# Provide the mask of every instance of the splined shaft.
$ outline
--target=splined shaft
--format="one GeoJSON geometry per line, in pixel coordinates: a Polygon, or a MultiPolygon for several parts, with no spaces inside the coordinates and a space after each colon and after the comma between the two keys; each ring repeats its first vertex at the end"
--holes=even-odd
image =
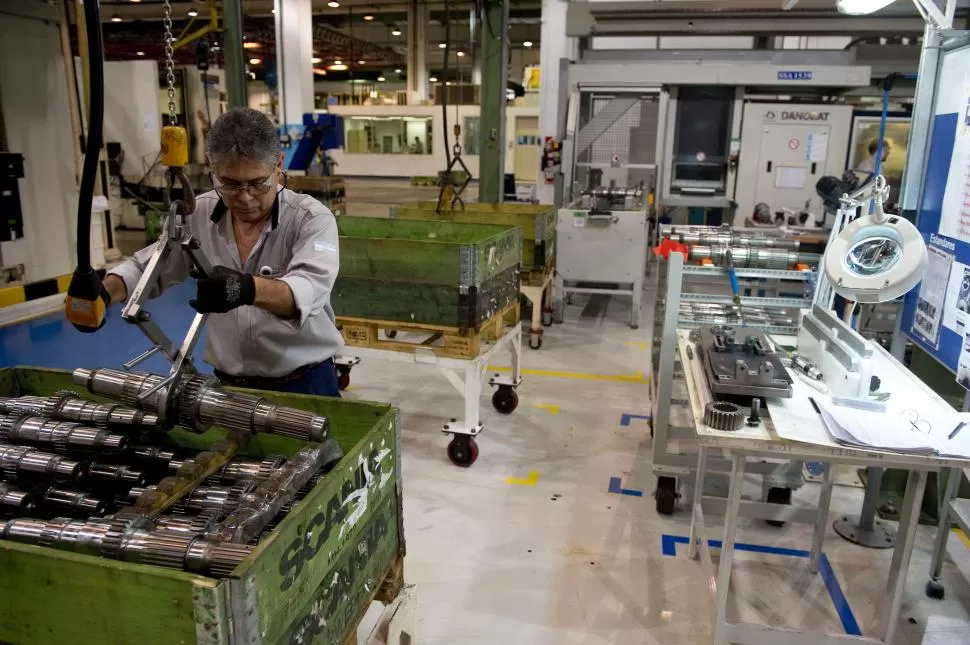
{"type": "Polygon", "coordinates": [[[147,481],[147,476],[143,471],[131,468],[125,465],[111,464],[96,462],[92,462],[87,466],[86,473],[87,477],[93,482],[102,482],[128,486],[144,486],[147,481]]]}
{"type": "Polygon", "coordinates": [[[9,481],[15,481],[27,476],[43,476],[52,477],[57,480],[81,480],[84,476],[84,464],[62,456],[45,452],[26,446],[17,446],[0,444],[0,477],[9,481]]]}
{"type": "Polygon", "coordinates": [[[230,487],[224,486],[199,486],[188,495],[173,506],[173,511],[177,513],[193,513],[210,512],[225,516],[235,510],[245,495],[251,492],[257,485],[252,481],[243,481],[230,487]]]}
{"type": "Polygon", "coordinates": [[[0,413],[16,416],[41,416],[54,420],[80,423],[119,432],[159,429],[158,415],[114,404],[98,403],[81,399],[77,393],[70,391],[60,391],[49,397],[24,396],[16,398],[0,397],[0,413]]]}
{"type": "Polygon", "coordinates": [[[63,519],[47,521],[28,519],[13,519],[0,524],[0,538],[93,555],[101,555],[127,561],[179,569],[215,577],[227,577],[253,550],[251,546],[213,542],[197,535],[164,530],[150,530],[151,524],[142,518],[130,519],[116,517],[110,521],[78,521],[63,519]]]}
{"type": "Polygon", "coordinates": [[[79,368],[73,372],[73,381],[95,394],[115,398],[144,410],[154,411],[169,425],[176,423],[198,432],[204,432],[214,425],[236,431],[269,433],[315,442],[323,441],[327,437],[329,426],[328,418],[305,411],[276,405],[257,395],[225,390],[215,378],[198,375],[186,377],[174,387],[163,386],[147,397],[141,398],[164,381],[164,377],[142,373],[130,373],[102,368],[97,369],[79,368]]]}
{"type": "MultiPolygon", "coordinates": [[[[217,483],[232,483],[249,480],[259,483],[265,480],[277,469],[285,463],[285,458],[278,456],[270,456],[260,460],[241,458],[235,458],[206,480],[217,483]]],[[[171,460],[169,464],[169,470],[176,474],[185,462],[181,460],[171,460]]]]}
{"type": "Polygon", "coordinates": [[[107,501],[84,492],[76,491],[52,486],[46,489],[41,496],[41,505],[44,511],[51,514],[64,515],[84,518],[103,515],[107,508],[107,501]]]}
{"type": "Polygon", "coordinates": [[[128,441],[124,435],[110,434],[107,430],[88,427],[77,423],[52,420],[39,416],[30,416],[15,418],[9,416],[0,418],[0,441],[36,446],[60,454],[70,454],[77,451],[115,453],[124,451],[128,441]]]}
{"type": "Polygon", "coordinates": [[[0,481],[0,517],[16,516],[29,514],[35,507],[35,497],[30,493],[18,489],[6,482],[0,481]]]}

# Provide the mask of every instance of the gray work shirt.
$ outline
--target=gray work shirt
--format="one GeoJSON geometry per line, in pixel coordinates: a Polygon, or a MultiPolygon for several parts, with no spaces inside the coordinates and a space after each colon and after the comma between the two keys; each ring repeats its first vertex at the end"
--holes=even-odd
{"type": "MultiPolygon", "coordinates": [[[[272,217],[258,239],[245,264],[241,262],[233,231],[232,219],[218,195],[213,190],[197,197],[195,211],[189,218],[189,228],[201,244],[201,250],[213,266],[221,265],[251,274],[281,280],[290,286],[299,315],[296,319],[284,319],[256,306],[243,306],[224,314],[210,314],[207,323],[205,361],[217,369],[230,375],[276,377],[286,375],[303,366],[319,363],[333,357],[343,343],[330,302],[330,295],[339,269],[339,251],[336,219],[330,211],[314,198],[283,189],[274,203],[272,217]]],[[[155,297],[171,285],[189,279],[190,264],[183,253],[172,253],[161,271],[159,282],[150,289],[149,297],[155,297]]],[[[134,258],[107,272],[124,280],[129,295],[133,292],[154,250],[154,245],[134,253],[134,258]]]]}

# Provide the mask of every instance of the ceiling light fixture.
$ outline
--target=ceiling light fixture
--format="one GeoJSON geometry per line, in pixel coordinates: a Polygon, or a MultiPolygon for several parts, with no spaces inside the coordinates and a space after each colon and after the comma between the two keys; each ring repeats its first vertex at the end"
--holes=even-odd
{"type": "Polygon", "coordinates": [[[465,56],[465,52],[461,51],[458,51],[457,53],[457,57],[463,57],[465,56]]]}
{"type": "Polygon", "coordinates": [[[438,44],[439,49],[444,49],[447,47],[446,43],[443,42],[438,44]]]}
{"type": "Polygon", "coordinates": [[[252,42],[248,41],[243,43],[243,48],[246,49],[257,49],[262,47],[262,44],[257,42],[252,42]]]}
{"type": "Polygon", "coordinates": [[[365,65],[366,63],[366,61],[364,60],[359,60],[358,63],[360,65],[365,65]]]}
{"type": "Polygon", "coordinates": [[[340,3],[334,0],[330,0],[332,1],[328,2],[328,7],[333,8],[339,8],[340,4],[340,3]]]}
{"type": "Polygon", "coordinates": [[[327,75],[327,71],[325,69],[319,68],[313,68],[313,73],[317,75],[327,75]]]}
{"type": "Polygon", "coordinates": [[[851,15],[864,15],[876,12],[891,4],[896,0],[836,0],[837,8],[840,13],[851,15]]]}
{"type": "Polygon", "coordinates": [[[144,56],[145,54],[145,52],[143,51],[137,51],[136,54],[138,56],[144,56]]]}
{"type": "Polygon", "coordinates": [[[391,30],[391,35],[397,37],[402,35],[401,29],[395,28],[391,30]]]}
{"type": "Polygon", "coordinates": [[[337,66],[343,65],[343,64],[342,60],[338,59],[334,61],[334,65],[338,65],[337,66]]]}
{"type": "Polygon", "coordinates": [[[370,14],[367,14],[363,16],[363,19],[366,21],[372,21],[374,20],[374,16],[370,14]]]}
{"type": "Polygon", "coordinates": [[[122,18],[118,15],[116,14],[111,16],[110,20],[113,22],[117,23],[122,22],[122,18]]]}
{"type": "Polygon", "coordinates": [[[434,83],[438,82],[438,81],[437,77],[433,76],[432,75],[429,79],[429,82],[434,83]]]}
{"type": "Polygon", "coordinates": [[[402,69],[398,68],[399,69],[395,69],[395,73],[400,74],[402,73],[402,69]]]}
{"type": "Polygon", "coordinates": [[[259,58],[253,58],[249,59],[249,64],[252,65],[258,65],[262,63],[262,60],[259,58]]]}
{"type": "Polygon", "coordinates": [[[386,78],[383,76],[379,76],[377,79],[378,82],[385,82],[386,78]]]}
{"type": "Polygon", "coordinates": [[[187,11],[188,16],[193,18],[198,16],[198,12],[196,9],[192,8],[187,11]]]}
{"type": "Polygon", "coordinates": [[[322,62],[322,58],[318,57],[313,57],[312,56],[311,61],[314,64],[318,64],[322,62]]]}
{"type": "Polygon", "coordinates": [[[328,67],[329,70],[334,71],[345,71],[349,68],[347,66],[339,62],[336,62],[328,67]]]}
{"type": "Polygon", "coordinates": [[[533,42],[531,41],[524,41],[523,44],[523,46],[527,48],[531,48],[533,46],[533,42]]]}

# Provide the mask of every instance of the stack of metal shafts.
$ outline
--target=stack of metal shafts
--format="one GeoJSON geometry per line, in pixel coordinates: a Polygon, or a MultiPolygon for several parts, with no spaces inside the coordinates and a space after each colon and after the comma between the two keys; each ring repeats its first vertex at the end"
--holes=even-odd
{"type": "Polygon", "coordinates": [[[743,319],[745,325],[784,327],[797,326],[795,319],[781,311],[751,306],[743,306],[739,307],[729,304],[709,303],[681,302],[679,310],[679,320],[684,323],[734,325],[740,324],[743,319]]]}
{"type": "MultiPolygon", "coordinates": [[[[60,392],[51,397],[0,398],[0,517],[0,538],[128,561],[174,568],[217,577],[227,576],[251,553],[253,548],[343,456],[338,444],[327,437],[328,423],[324,417],[271,404],[260,397],[227,392],[210,379],[195,376],[177,385],[174,410],[135,409],[116,404],[89,402],[72,392],[60,392]],[[213,426],[252,432],[263,431],[303,439],[322,438],[322,443],[310,442],[288,460],[277,456],[232,459],[176,501],[165,514],[151,519],[133,506],[146,492],[173,490],[172,482],[197,481],[213,454],[187,452],[171,444],[163,430],[175,421],[199,432],[213,426]]],[[[130,375],[110,370],[79,370],[74,376],[96,393],[141,405],[137,398],[162,379],[152,375],[130,375]]]]}
{"type": "Polygon", "coordinates": [[[766,235],[762,233],[731,229],[726,227],[663,227],[660,235],[689,247],[689,261],[700,262],[707,259],[717,266],[728,266],[728,255],[736,268],[762,268],[783,270],[797,264],[817,266],[821,258],[819,244],[804,245],[795,239],[766,235]]]}
{"type": "Polygon", "coordinates": [[[329,426],[328,418],[305,411],[276,405],[257,395],[226,391],[216,379],[202,375],[186,376],[173,385],[163,385],[165,377],[146,373],[126,372],[108,369],[93,369],[79,368],[72,373],[74,382],[87,388],[91,393],[112,398],[157,414],[166,427],[177,424],[194,431],[204,432],[213,426],[244,432],[277,434],[307,441],[323,441],[327,437],[329,426]]]}

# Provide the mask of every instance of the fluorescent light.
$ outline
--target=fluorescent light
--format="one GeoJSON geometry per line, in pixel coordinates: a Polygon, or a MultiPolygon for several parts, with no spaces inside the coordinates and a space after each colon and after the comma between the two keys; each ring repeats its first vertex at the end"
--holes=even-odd
{"type": "Polygon", "coordinates": [[[115,14],[116,15],[112,15],[110,19],[112,23],[113,22],[118,23],[122,22],[122,18],[119,15],[115,14]]]}
{"type": "Polygon", "coordinates": [[[443,42],[438,44],[439,49],[444,49],[447,47],[446,43],[443,42]]]}
{"type": "Polygon", "coordinates": [[[320,68],[313,68],[313,73],[317,75],[324,75],[324,77],[327,73],[328,72],[324,69],[320,68]]]}
{"type": "Polygon", "coordinates": [[[383,76],[379,76],[377,79],[378,82],[385,82],[386,80],[387,79],[383,76]]]}
{"type": "Polygon", "coordinates": [[[133,3],[137,3],[141,2],[141,0],[129,0],[133,3]]]}
{"type": "Polygon", "coordinates": [[[402,34],[401,30],[397,28],[393,28],[395,29],[392,29],[391,34],[393,36],[401,36],[402,34]]]}
{"type": "Polygon", "coordinates": [[[322,62],[322,58],[318,57],[313,57],[312,56],[311,61],[314,64],[318,64],[322,62]]]}
{"type": "Polygon", "coordinates": [[[360,65],[365,65],[366,63],[366,61],[364,60],[359,60],[358,63],[360,65]]]}
{"type": "Polygon", "coordinates": [[[438,81],[437,77],[433,76],[432,75],[429,79],[429,82],[434,83],[438,82],[438,81]]]}
{"type": "Polygon", "coordinates": [[[145,56],[145,52],[143,51],[137,51],[136,54],[138,56],[145,56]]]}
{"type": "Polygon", "coordinates": [[[334,71],[345,71],[349,68],[347,66],[341,63],[334,63],[328,67],[329,70],[334,71]]]}
{"type": "Polygon", "coordinates": [[[372,21],[374,20],[374,16],[369,14],[365,15],[364,14],[363,19],[366,21],[372,21]]]}
{"type": "Polygon", "coordinates": [[[328,3],[328,7],[333,8],[339,8],[340,5],[338,1],[332,0],[328,3]]]}
{"type": "Polygon", "coordinates": [[[190,17],[196,17],[198,16],[198,12],[196,9],[192,8],[187,11],[187,15],[190,17]]]}
{"type": "Polygon", "coordinates": [[[262,47],[262,43],[248,41],[243,43],[243,48],[246,49],[257,49],[262,47]]]}
{"type": "Polygon", "coordinates": [[[463,57],[465,56],[465,52],[461,51],[458,51],[457,53],[457,57],[463,57]]]}
{"type": "Polygon", "coordinates": [[[402,69],[398,68],[399,69],[395,69],[395,73],[400,74],[402,73],[402,69]]]}
{"type": "Polygon", "coordinates": [[[894,0],[837,0],[837,8],[840,13],[851,15],[864,15],[874,13],[886,7],[894,2],[894,0]]]}
{"type": "Polygon", "coordinates": [[[533,42],[531,41],[524,41],[523,44],[523,46],[527,48],[531,48],[533,46],[533,42]]]}
{"type": "Polygon", "coordinates": [[[334,61],[334,65],[341,66],[339,65],[343,65],[343,64],[342,60],[338,60],[340,59],[334,61]]]}
{"type": "Polygon", "coordinates": [[[249,64],[252,65],[258,65],[262,63],[262,60],[259,58],[253,58],[249,59],[249,64]]]}

